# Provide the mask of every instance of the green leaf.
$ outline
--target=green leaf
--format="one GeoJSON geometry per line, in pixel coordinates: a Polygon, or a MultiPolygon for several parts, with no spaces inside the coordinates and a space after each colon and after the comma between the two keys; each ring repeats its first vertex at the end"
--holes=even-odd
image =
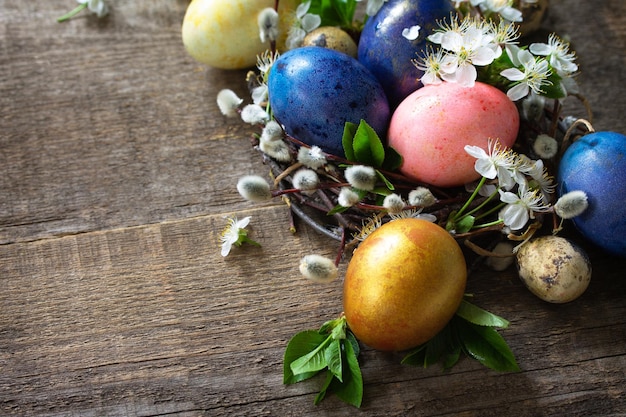
{"type": "Polygon", "coordinates": [[[420,366],[427,367],[441,361],[444,369],[449,369],[459,360],[461,349],[460,343],[454,334],[455,330],[452,320],[437,334],[431,339],[425,343],[419,346],[410,352],[402,359],[401,363],[414,366],[420,366]]]}
{"type": "Polygon", "coordinates": [[[455,222],[455,229],[457,233],[465,233],[469,231],[473,226],[475,222],[475,217],[470,215],[465,215],[460,219],[455,222]]]}
{"type": "Polygon", "coordinates": [[[520,370],[512,352],[505,341],[499,333],[492,327],[476,325],[466,321],[459,321],[459,331],[459,335],[462,342],[464,351],[470,356],[477,360],[483,365],[500,372],[516,371],[520,370]]]}
{"type": "Polygon", "coordinates": [[[336,214],[339,214],[344,212],[351,208],[350,207],[346,207],[339,205],[337,205],[334,207],[325,214],[329,216],[336,214]]]}
{"type": "Polygon", "coordinates": [[[326,361],[328,369],[339,381],[343,382],[342,369],[342,362],[341,339],[335,339],[324,351],[326,361]]]}
{"type": "Polygon", "coordinates": [[[451,333],[451,326],[449,322],[442,330],[426,343],[426,347],[424,357],[424,367],[427,367],[440,361],[445,356],[452,352],[457,346],[454,345],[451,333]]]}
{"type": "Polygon", "coordinates": [[[324,399],[329,388],[335,377],[331,371],[327,369],[325,381],[321,388],[319,393],[316,396],[314,400],[314,404],[317,405],[324,399]]]}
{"type": "Polygon", "coordinates": [[[551,99],[558,99],[565,98],[567,95],[566,91],[563,88],[561,83],[562,79],[557,73],[553,71],[547,80],[552,84],[544,85],[540,88],[543,92],[542,96],[543,95],[551,99]]]}
{"type": "Polygon", "coordinates": [[[356,353],[353,348],[352,343],[344,341],[341,342],[345,352],[345,363],[343,371],[344,378],[343,383],[336,379],[333,379],[330,385],[330,390],[336,394],[341,400],[358,408],[359,408],[362,402],[363,392],[363,381],[361,372],[356,353]]]}
{"type": "Polygon", "coordinates": [[[442,365],[444,370],[448,370],[452,368],[459,361],[461,352],[462,352],[462,348],[460,344],[457,347],[446,354],[443,360],[442,365]]]}
{"type": "Polygon", "coordinates": [[[403,159],[401,155],[393,148],[388,146],[386,147],[385,158],[382,166],[387,170],[394,171],[398,169],[403,163],[403,159]]]}
{"type": "Polygon", "coordinates": [[[361,120],[357,129],[353,142],[353,147],[355,155],[357,161],[363,163],[376,167],[381,167],[384,161],[385,155],[384,147],[378,135],[370,125],[365,120],[361,120]]]}
{"type": "Polygon", "coordinates": [[[321,26],[335,26],[350,27],[351,25],[356,8],[355,0],[312,0],[308,13],[310,13],[319,15],[322,20],[321,26]]]}
{"type": "Polygon", "coordinates": [[[353,333],[348,330],[346,332],[346,337],[347,341],[351,344],[356,357],[358,357],[360,353],[360,347],[358,341],[354,335],[353,333]]]}
{"type": "Polygon", "coordinates": [[[299,382],[312,377],[317,373],[317,371],[313,372],[294,374],[291,368],[291,364],[297,359],[313,351],[326,340],[328,336],[319,334],[317,331],[311,330],[307,330],[296,334],[289,342],[285,351],[283,362],[283,384],[291,384],[299,382]]]}
{"type": "Polygon", "coordinates": [[[413,366],[424,366],[425,357],[426,351],[426,345],[424,344],[410,351],[409,353],[405,355],[401,361],[401,365],[402,364],[413,366]]]}
{"type": "Polygon", "coordinates": [[[325,352],[326,347],[333,338],[329,335],[325,337],[323,342],[318,345],[315,349],[291,362],[290,367],[293,374],[297,375],[305,373],[317,372],[327,367],[325,352]]]}
{"type": "Polygon", "coordinates": [[[465,320],[477,325],[503,328],[507,328],[510,322],[503,318],[481,308],[463,299],[460,305],[456,312],[457,315],[465,320]]]}
{"type": "Polygon", "coordinates": [[[356,158],[353,147],[353,142],[357,129],[357,125],[351,122],[345,122],[344,129],[342,139],[342,144],[346,158],[347,160],[352,161],[356,161],[356,158]]]}
{"type": "MultiPolygon", "coordinates": [[[[395,190],[395,186],[385,177],[383,173],[378,170],[375,170],[375,171],[377,175],[385,184],[388,190],[393,191],[395,190]]],[[[386,195],[390,193],[385,194],[386,195]]]]}

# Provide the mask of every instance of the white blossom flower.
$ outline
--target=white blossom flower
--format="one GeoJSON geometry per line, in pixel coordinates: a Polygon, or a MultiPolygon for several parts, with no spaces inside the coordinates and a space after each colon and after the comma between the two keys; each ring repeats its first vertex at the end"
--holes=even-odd
{"type": "Polygon", "coordinates": [[[401,197],[395,193],[391,193],[384,198],[383,202],[383,206],[387,211],[389,213],[397,214],[403,211],[405,204],[401,197]]]}
{"type": "Polygon", "coordinates": [[[240,220],[238,220],[236,216],[227,217],[228,224],[222,232],[220,236],[221,245],[221,255],[226,258],[233,246],[240,246],[244,243],[248,243],[260,246],[259,244],[248,237],[246,228],[250,221],[250,215],[240,220]]]}
{"type": "Polygon", "coordinates": [[[511,81],[515,82],[514,86],[507,91],[507,95],[512,101],[516,101],[528,95],[530,91],[539,94],[543,92],[541,86],[552,84],[548,79],[551,72],[547,61],[543,58],[533,56],[528,50],[516,48],[511,48],[510,57],[514,65],[522,64],[524,72],[517,68],[511,68],[503,70],[500,74],[511,81]]]}
{"type": "Polygon", "coordinates": [[[562,75],[560,85],[566,95],[569,94],[579,94],[580,92],[578,84],[575,79],[571,76],[566,75],[562,75]]]}
{"type": "Polygon", "coordinates": [[[342,187],[339,194],[338,199],[338,204],[343,207],[350,207],[358,203],[360,199],[360,195],[349,187],[342,187]]]}
{"type": "Polygon", "coordinates": [[[248,123],[253,125],[262,124],[269,121],[270,117],[266,111],[262,107],[257,104],[250,104],[245,106],[244,106],[241,112],[241,117],[244,122],[248,123]]]}
{"type": "Polygon", "coordinates": [[[546,134],[539,134],[533,143],[533,150],[540,158],[547,159],[553,158],[557,153],[559,149],[559,145],[557,141],[552,137],[546,134]]]}
{"type": "Polygon", "coordinates": [[[522,12],[512,6],[513,0],[472,0],[471,4],[475,6],[478,5],[483,12],[497,13],[504,19],[510,22],[522,22],[522,12]]]}
{"type": "Polygon", "coordinates": [[[105,16],[109,13],[109,9],[104,0],[77,0],[78,6],[69,12],[62,16],[57,19],[58,22],[62,22],[68,20],[86,8],[93,13],[97,15],[98,18],[101,18],[105,16]]]}
{"type": "Polygon", "coordinates": [[[272,195],[269,184],[261,177],[257,175],[247,175],[239,179],[236,187],[241,196],[245,199],[254,202],[261,202],[266,201],[272,198],[272,195]]]}
{"type": "Polygon", "coordinates": [[[300,147],[297,157],[298,161],[304,165],[310,168],[315,169],[321,168],[322,166],[326,165],[327,161],[324,153],[320,147],[314,145],[309,148],[304,146],[300,147]]]}
{"type": "Polygon", "coordinates": [[[546,56],[550,65],[556,72],[559,76],[566,76],[578,70],[578,65],[574,62],[575,58],[575,54],[569,51],[569,44],[561,40],[558,36],[553,33],[548,36],[548,43],[534,43],[530,44],[529,49],[534,55],[546,56]]]}
{"type": "Polygon", "coordinates": [[[494,48],[490,46],[493,40],[493,36],[482,27],[477,24],[469,25],[462,33],[454,31],[446,31],[441,38],[441,47],[448,52],[442,64],[441,78],[446,81],[455,82],[468,87],[474,86],[477,76],[477,71],[474,65],[484,66],[492,63],[496,56],[494,48]]]}
{"type": "Polygon", "coordinates": [[[515,180],[512,173],[515,163],[515,154],[509,149],[505,148],[501,148],[498,141],[489,140],[488,145],[488,151],[485,151],[482,147],[467,145],[464,148],[466,152],[477,159],[474,166],[475,170],[482,176],[488,179],[494,179],[497,177],[501,187],[508,189],[514,186],[515,180]]]}
{"type": "Polygon", "coordinates": [[[355,188],[362,190],[370,191],[374,189],[377,179],[377,175],[375,169],[369,166],[359,165],[354,165],[345,169],[344,175],[347,181],[355,188]]]}
{"type": "Polygon", "coordinates": [[[501,202],[508,204],[499,212],[499,217],[507,227],[514,231],[522,229],[528,223],[529,219],[535,219],[534,213],[547,211],[549,207],[543,203],[543,198],[537,190],[531,190],[522,185],[518,189],[517,193],[499,190],[501,202]]]}
{"type": "Polygon", "coordinates": [[[99,17],[105,17],[108,13],[108,8],[104,0],[77,0],[78,3],[83,4],[87,4],[88,9],[99,17]]]}
{"type": "Polygon", "coordinates": [[[446,59],[446,54],[444,50],[440,48],[434,50],[431,48],[424,56],[417,59],[412,60],[413,65],[419,70],[424,73],[420,79],[420,82],[424,85],[437,85],[442,83],[441,74],[443,65],[446,59]]]}
{"type": "Polygon", "coordinates": [[[560,217],[564,219],[569,219],[577,216],[583,213],[588,208],[588,202],[587,195],[584,191],[578,190],[574,190],[562,195],[553,206],[555,213],[560,217]]]}
{"type": "Polygon", "coordinates": [[[408,201],[410,205],[420,207],[427,207],[431,206],[436,203],[436,199],[431,190],[425,187],[418,187],[408,193],[408,201]]]}
{"type": "Polygon", "coordinates": [[[492,46],[495,52],[495,59],[501,56],[503,49],[507,50],[512,46],[518,44],[517,40],[520,36],[518,28],[519,26],[513,23],[508,23],[504,21],[501,21],[497,24],[492,22],[489,27],[490,31],[493,35],[493,41],[492,46]]]}
{"type": "Polygon", "coordinates": [[[279,30],[279,16],[276,10],[271,7],[267,7],[260,12],[257,17],[257,21],[259,28],[259,34],[260,40],[264,43],[268,41],[275,42],[278,36],[279,30]]]}
{"type": "Polygon", "coordinates": [[[408,40],[413,41],[417,39],[418,39],[420,30],[422,28],[418,25],[413,25],[415,26],[408,27],[403,29],[401,35],[408,40]]]}
{"type": "Polygon", "coordinates": [[[319,178],[317,174],[314,170],[310,169],[303,168],[298,170],[293,176],[292,182],[294,188],[305,191],[316,190],[320,183],[319,178]]]}
{"type": "Polygon", "coordinates": [[[318,15],[307,13],[312,2],[309,0],[299,4],[296,10],[296,17],[293,24],[290,29],[286,41],[286,45],[288,49],[294,49],[301,46],[306,34],[317,28],[321,23],[321,17],[318,15]]]}
{"type": "Polygon", "coordinates": [[[271,51],[267,50],[260,55],[257,55],[257,68],[260,72],[260,73],[264,80],[265,80],[268,73],[274,62],[280,57],[280,53],[271,51]]]}
{"type": "Polygon", "coordinates": [[[523,168],[523,173],[530,176],[531,180],[532,180],[529,185],[534,189],[538,189],[542,193],[544,202],[549,201],[549,194],[553,193],[556,186],[553,181],[553,177],[549,175],[549,173],[541,159],[535,161],[531,161],[528,165],[523,168]]]}
{"type": "Polygon", "coordinates": [[[217,99],[217,104],[219,109],[222,114],[228,117],[234,117],[238,115],[239,106],[243,103],[243,99],[239,98],[236,93],[232,90],[228,89],[223,89],[218,92],[217,99]]]}
{"type": "Polygon", "coordinates": [[[302,275],[313,282],[324,283],[328,283],[334,281],[338,276],[338,268],[332,260],[323,256],[315,254],[311,254],[303,257],[300,262],[299,269],[302,275]]]}
{"type": "Polygon", "coordinates": [[[431,52],[427,55],[418,68],[426,72],[426,79],[422,83],[439,84],[438,78],[470,87],[475,83],[477,76],[475,65],[490,65],[496,57],[499,46],[494,43],[494,33],[492,33],[492,26],[483,21],[467,17],[460,22],[454,17],[450,25],[444,22],[439,23],[440,28],[427,38],[432,42],[440,45],[445,52],[437,55],[431,52]]]}
{"type": "Polygon", "coordinates": [[[387,0],[367,0],[366,13],[369,16],[373,16],[377,14],[380,9],[387,0]]]}

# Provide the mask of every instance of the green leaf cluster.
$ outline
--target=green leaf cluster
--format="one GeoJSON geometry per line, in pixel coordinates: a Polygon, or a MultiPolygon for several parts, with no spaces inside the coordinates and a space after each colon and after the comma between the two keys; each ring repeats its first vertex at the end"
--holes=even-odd
{"type": "Polygon", "coordinates": [[[325,397],[328,392],[332,392],[343,401],[356,407],[360,407],[363,394],[363,382],[358,359],[360,350],[357,340],[347,328],[345,317],[325,322],[318,331],[310,330],[299,332],[290,340],[285,351],[283,365],[283,384],[291,384],[306,380],[316,375],[322,370],[326,369],[326,376],[320,391],[313,402],[318,405],[325,397]]]}
{"type": "Polygon", "coordinates": [[[377,133],[365,120],[361,120],[358,125],[350,122],[346,122],[344,129],[342,140],[342,144],[346,157],[349,161],[356,162],[378,168],[383,168],[392,171],[400,167],[402,163],[402,158],[400,154],[391,147],[385,147],[377,133]]]}
{"type": "Polygon", "coordinates": [[[427,367],[440,361],[445,371],[457,363],[462,353],[478,361],[485,366],[496,371],[505,372],[519,371],[519,367],[511,350],[505,341],[496,329],[508,327],[509,321],[463,300],[455,315],[442,331],[430,340],[411,351],[403,358],[402,363],[410,365],[427,367]]]}
{"type": "Polygon", "coordinates": [[[321,19],[321,26],[337,26],[347,29],[353,28],[353,21],[357,5],[357,0],[312,0],[308,11],[309,13],[319,15],[321,19]]]}

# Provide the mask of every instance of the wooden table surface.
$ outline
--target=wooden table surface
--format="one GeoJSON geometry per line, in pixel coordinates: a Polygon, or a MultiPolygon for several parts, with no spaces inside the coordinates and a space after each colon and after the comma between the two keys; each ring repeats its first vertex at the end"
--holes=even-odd
{"type": "MultiPolygon", "coordinates": [[[[338,245],[304,226],[291,235],[286,206],[279,201],[259,205],[243,201],[234,186],[243,174],[267,175],[268,169],[250,145],[251,127],[220,115],[215,102],[217,91],[228,86],[247,98],[243,71],[229,72],[206,68],[190,58],[182,46],[180,28],[188,0],[110,1],[111,16],[100,20],[86,13],[61,25],[54,20],[76,4],[73,0],[0,1],[0,415],[76,416],[363,415],[561,416],[626,415],[626,262],[588,247],[595,265],[590,288],[578,301],[564,305],[545,304],[525,290],[513,270],[498,274],[482,269],[472,276],[467,287],[480,305],[511,320],[510,328],[501,332],[515,352],[522,372],[499,375],[466,358],[448,374],[436,366],[426,369],[399,365],[400,355],[364,349],[360,357],[365,383],[365,399],[360,412],[331,396],[317,407],[312,402],[322,380],[316,379],[290,386],[282,385],[282,355],[288,339],[298,331],[315,328],[341,312],[341,279],[327,286],[309,284],[297,272],[300,256],[315,252],[334,257],[338,245]],[[217,238],[225,225],[224,215],[252,216],[251,236],[263,245],[239,248],[222,258],[217,238]]],[[[624,91],[626,4],[623,0],[553,0],[545,27],[570,38],[582,71],[578,82],[595,111],[595,129],[626,133],[626,102],[624,91]]],[[[584,111],[573,98],[572,111],[584,116],[584,111]]]]}

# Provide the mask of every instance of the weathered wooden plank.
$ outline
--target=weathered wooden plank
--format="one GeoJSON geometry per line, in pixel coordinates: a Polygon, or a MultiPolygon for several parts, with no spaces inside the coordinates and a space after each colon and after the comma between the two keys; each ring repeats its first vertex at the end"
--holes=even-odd
{"type": "MultiPolygon", "coordinates": [[[[178,32],[187,1],[114,2],[111,17],[101,21],[83,17],[59,26],[54,19],[73,6],[66,0],[11,2],[0,0],[0,365],[0,415],[80,416],[211,415],[354,415],[355,410],[331,396],[317,408],[312,405],[319,379],[287,387],[281,384],[282,353],[287,340],[297,331],[316,327],[340,312],[341,282],[323,287],[306,284],[297,272],[298,257],[314,250],[334,257],[335,245],[304,228],[294,237],[287,230],[286,209],[277,202],[254,207],[238,197],[233,187],[239,174],[266,172],[246,138],[252,129],[219,115],[213,98],[220,88],[231,87],[244,96],[243,73],[208,70],[186,56],[178,32]],[[221,214],[253,215],[253,235],[264,247],[245,247],[222,260],[216,240],[223,223],[221,214]]],[[[526,291],[512,271],[497,275],[480,270],[468,284],[477,303],[511,320],[511,327],[503,332],[520,361],[521,373],[499,375],[466,359],[450,373],[399,366],[400,355],[364,350],[361,358],[367,391],[362,415],[466,415],[470,416],[618,415],[626,408],[625,391],[626,347],[624,262],[593,251],[594,275],[589,291],[576,303],[560,306],[544,304],[526,291]]],[[[553,0],[547,27],[570,38],[579,57],[581,87],[595,110],[597,128],[626,132],[621,74],[624,63],[626,3],[622,1],[586,2],[553,0]]]]}
{"type": "Polygon", "coordinates": [[[92,19],[82,17],[60,25],[53,19],[68,3],[42,2],[40,11],[34,14],[27,5],[12,7],[3,18],[6,37],[2,40],[0,98],[2,129],[0,137],[0,161],[3,171],[0,181],[0,243],[40,238],[120,226],[141,224],[235,209],[243,202],[233,190],[237,177],[260,166],[258,154],[250,150],[248,137],[253,130],[238,120],[227,120],[218,112],[215,99],[220,88],[230,87],[245,95],[244,71],[233,72],[206,70],[186,55],[179,33],[186,2],[153,2],[148,6],[113,4],[112,16],[96,24],[92,19]]]}
{"type": "MultiPolygon", "coordinates": [[[[68,415],[85,412],[135,415],[166,414],[166,410],[212,415],[287,415],[334,412],[338,415],[350,415],[355,411],[332,398],[318,407],[311,406],[319,379],[287,387],[281,383],[282,354],[287,340],[300,329],[315,328],[341,311],[341,283],[319,286],[306,283],[297,271],[298,256],[315,251],[334,256],[326,240],[304,229],[294,237],[289,231],[284,207],[270,207],[241,213],[252,215],[253,236],[265,246],[236,249],[226,260],[220,257],[216,240],[224,221],[220,215],[4,246],[0,247],[1,358],[3,370],[0,380],[3,412],[68,415]]],[[[466,359],[451,373],[443,374],[439,368],[423,369],[400,366],[400,354],[386,354],[365,349],[361,359],[366,386],[365,415],[441,414],[498,415],[512,407],[520,406],[520,415],[534,415],[542,409],[556,412],[614,412],[624,405],[623,388],[626,353],[623,298],[626,286],[616,270],[599,268],[598,279],[579,303],[562,306],[546,305],[529,294],[511,272],[498,276],[481,272],[473,277],[468,290],[474,293],[478,303],[512,320],[512,327],[503,333],[518,356],[523,373],[498,375],[466,359]]]]}

